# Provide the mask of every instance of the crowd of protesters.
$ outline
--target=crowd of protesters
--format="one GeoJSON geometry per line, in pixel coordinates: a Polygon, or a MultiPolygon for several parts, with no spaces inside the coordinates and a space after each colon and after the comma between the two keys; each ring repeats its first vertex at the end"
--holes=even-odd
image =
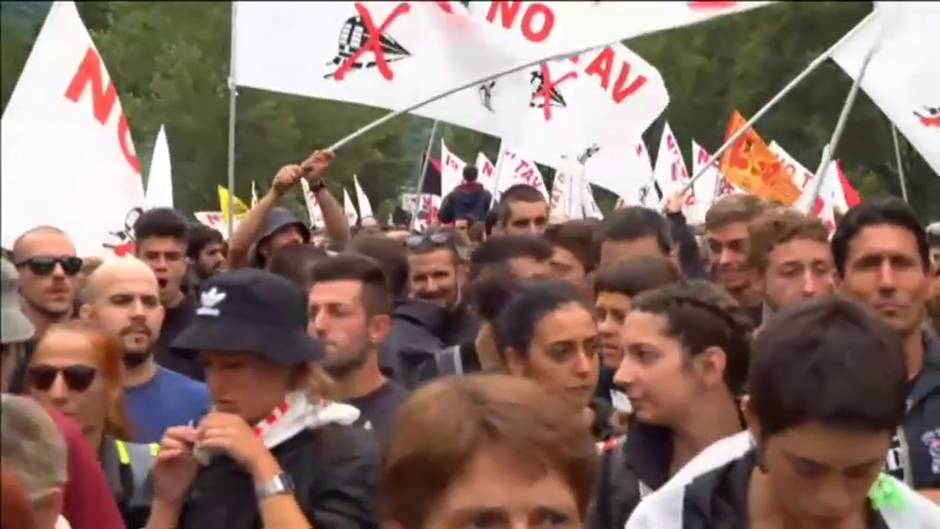
{"type": "Polygon", "coordinates": [[[460,187],[444,200],[440,221],[422,233],[372,222],[352,229],[327,184],[333,152],[316,151],[300,164],[285,166],[229,239],[169,208],[148,209],[135,223],[133,257],[78,256],[64,226],[36,226],[19,237],[2,263],[2,529],[95,529],[494,528],[545,527],[607,529],[938,529],[940,519],[940,224],[924,227],[900,199],[864,202],[844,213],[833,234],[815,217],[742,194],[720,198],[708,212],[702,227],[686,225],[680,196],[670,198],[663,212],[636,206],[616,210],[604,221],[572,220],[550,223],[550,207],[539,190],[521,183],[504,191],[495,203],[469,166],[460,187]],[[304,178],[323,210],[324,226],[307,226],[280,202],[304,178]]]}

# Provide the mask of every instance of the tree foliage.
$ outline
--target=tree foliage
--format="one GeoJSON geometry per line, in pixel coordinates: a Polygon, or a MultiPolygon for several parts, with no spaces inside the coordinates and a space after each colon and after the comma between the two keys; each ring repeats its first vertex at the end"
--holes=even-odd
{"type": "MultiPolygon", "coordinates": [[[[223,2],[83,2],[77,4],[117,86],[143,166],[148,167],[154,140],[161,124],[166,126],[173,162],[176,205],[186,211],[217,209],[216,185],[226,182],[231,6],[223,2]]],[[[726,122],[733,107],[749,116],[817,56],[871,10],[871,3],[802,2],[783,3],[692,27],[641,37],[626,44],[661,70],[672,100],[666,114],[688,158],[692,137],[711,150],[722,143],[726,122]]],[[[239,87],[237,101],[236,152],[236,194],[247,199],[252,179],[264,190],[279,166],[303,159],[312,149],[328,145],[386,112],[380,109],[298,97],[239,87]]],[[[381,216],[387,214],[403,189],[414,186],[432,122],[418,117],[402,117],[368,133],[344,148],[330,174],[333,188],[350,187],[352,174],[357,174],[381,216]]],[[[851,81],[833,62],[825,63],[756,126],[766,139],[775,139],[807,167],[813,170],[834,126],[851,81]]],[[[866,197],[900,193],[889,122],[864,94],[860,94],[837,152],[854,183],[866,197]]],[[[3,2],[3,29],[0,45],[2,102],[5,106],[50,2],[3,2]]],[[[940,216],[940,180],[905,141],[901,141],[911,203],[925,219],[940,216]]],[[[495,160],[499,139],[441,123],[434,144],[435,157],[441,136],[455,153],[472,163],[478,150],[495,160]]],[[[657,122],[644,138],[654,153],[662,126],[657,122]]],[[[299,196],[293,206],[301,209],[299,196]]]]}

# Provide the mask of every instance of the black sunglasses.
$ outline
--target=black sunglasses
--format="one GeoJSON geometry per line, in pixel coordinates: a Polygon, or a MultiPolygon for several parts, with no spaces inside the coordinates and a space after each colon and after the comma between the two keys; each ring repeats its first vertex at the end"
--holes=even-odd
{"type": "Polygon", "coordinates": [[[47,276],[53,272],[57,264],[61,264],[64,273],[69,276],[74,276],[81,270],[83,263],[82,259],[74,256],[64,257],[57,257],[41,256],[27,259],[16,264],[18,268],[28,267],[32,273],[41,276],[47,276]]]}
{"type": "Polygon", "coordinates": [[[27,372],[29,384],[36,389],[43,391],[48,391],[56,380],[60,371],[69,390],[79,392],[83,392],[89,388],[96,378],[97,369],[93,367],[84,365],[74,365],[63,368],[43,364],[40,364],[29,367],[27,372]]]}

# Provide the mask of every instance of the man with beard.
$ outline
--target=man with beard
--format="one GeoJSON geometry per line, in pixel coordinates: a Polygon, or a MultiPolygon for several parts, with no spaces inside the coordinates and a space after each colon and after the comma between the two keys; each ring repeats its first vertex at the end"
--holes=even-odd
{"type": "Polygon", "coordinates": [[[60,229],[50,226],[40,226],[27,231],[14,242],[12,260],[19,273],[18,289],[23,301],[23,312],[30,320],[35,330],[34,338],[25,344],[24,357],[13,377],[10,391],[17,393],[23,390],[26,373],[24,368],[28,364],[35,344],[49,325],[66,321],[73,317],[74,305],[77,289],[77,281],[83,262],[76,254],[76,250],[69,236],[60,229]]]}
{"type": "MultiPolygon", "coordinates": [[[[205,385],[157,365],[152,356],[164,317],[164,309],[160,303],[158,282],[152,270],[144,263],[134,258],[123,258],[106,261],[88,278],[86,303],[80,309],[80,316],[95,323],[122,343],[125,349],[123,359],[125,368],[124,393],[127,414],[132,425],[133,441],[144,443],[159,442],[167,428],[196,422],[209,408],[209,396],[205,385]]],[[[210,306],[217,302],[215,292],[202,293],[203,305],[210,306]]]]}
{"type": "Polygon", "coordinates": [[[203,380],[203,370],[196,362],[170,353],[169,344],[194,319],[196,307],[193,299],[185,294],[183,284],[187,267],[185,258],[188,242],[189,223],[178,213],[171,208],[154,208],[143,213],[134,224],[135,255],[152,269],[160,288],[160,302],[165,311],[153,357],[159,365],[197,380],[203,380]]]}
{"type": "Polygon", "coordinates": [[[191,226],[186,255],[192,277],[191,282],[192,287],[226,268],[226,253],[227,249],[222,235],[219,231],[201,224],[191,226]]]}
{"type": "Polygon", "coordinates": [[[891,330],[901,338],[906,358],[908,392],[904,419],[892,440],[886,463],[886,471],[936,501],[940,502],[940,348],[940,341],[935,334],[926,329],[926,302],[930,297],[933,289],[927,239],[925,231],[908,205],[897,198],[882,201],[866,202],[849,210],[837,227],[831,241],[833,257],[840,280],[839,289],[841,293],[873,309],[891,330]]]}
{"type": "Polygon", "coordinates": [[[367,429],[374,430],[380,443],[384,443],[389,437],[396,411],[407,396],[406,390],[396,382],[386,377],[380,369],[378,350],[389,331],[392,300],[382,268],[372,259],[361,255],[345,254],[320,261],[313,267],[313,284],[308,297],[309,320],[308,333],[322,342],[326,350],[323,367],[335,382],[335,395],[338,400],[355,406],[361,413],[357,423],[367,429]]]}
{"type": "Polygon", "coordinates": [[[469,252],[468,243],[456,234],[446,230],[437,230],[428,233],[413,235],[407,239],[409,278],[411,297],[438,305],[446,311],[446,322],[438,336],[444,346],[450,346],[474,339],[479,329],[479,322],[469,309],[464,294],[466,278],[466,263],[469,252]]]}
{"type": "Polygon", "coordinates": [[[706,234],[710,251],[710,264],[712,277],[716,283],[730,293],[751,316],[755,326],[759,326],[762,319],[763,297],[758,285],[756,273],[748,263],[748,246],[749,240],[748,225],[766,209],[766,204],[755,196],[746,194],[735,194],[719,199],[707,212],[705,220],[706,234]]]}

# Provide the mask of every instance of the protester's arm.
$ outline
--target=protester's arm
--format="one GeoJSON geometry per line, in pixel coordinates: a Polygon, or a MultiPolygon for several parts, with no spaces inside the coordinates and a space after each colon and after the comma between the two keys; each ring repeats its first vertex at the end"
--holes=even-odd
{"type": "MultiPolygon", "coordinates": [[[[263,527],[291,529],[309,529],[313,526],[301,509],[296,500],[294,494],[277,494],[259,500],[259,511],[263,527]]],[[[269,451],[255,462],[250,471],[253,477],[255,488],[261,487],[272,481],[276,476],[282,472],[281,467],[269,451]]]]}
{"type": "Polygon", "coordinates": [[[708,275],[705,269],[696,240],[687,224],[681,208],[685,198],[684,194],[679,193],[672,196],[667,203],[666,216],[670,223],[672,237],[678,245],[679,262],[685,276],[689,279],[707,279],[708,275]]]}
{"type": "MultiPolygon", "coordinates": [[[[332,242],[343,242],[351,239],[351,231],[342,206],[325,186],[320,191],[316,191],[316,198],[322,213],[325,231],[332,242]]],[[[301,165],[305,172],[304,176],[312,189],[316,189],[322,182],[322,174],[335,158],[335,154],[331,151],[318,151],[313,152],[301,165]]]]}
{"type": "Polygon", "coordinates": [[[248,266],[251,247],[260,235],[267,215],[277,204],[282,196],[294,185],[299,181],[303,171],[299,165],[291,164],[283,167],[279,170],[269,191],[258,202],[239,223],[229,240],[228,267],[232,270],[248,266]]]}

